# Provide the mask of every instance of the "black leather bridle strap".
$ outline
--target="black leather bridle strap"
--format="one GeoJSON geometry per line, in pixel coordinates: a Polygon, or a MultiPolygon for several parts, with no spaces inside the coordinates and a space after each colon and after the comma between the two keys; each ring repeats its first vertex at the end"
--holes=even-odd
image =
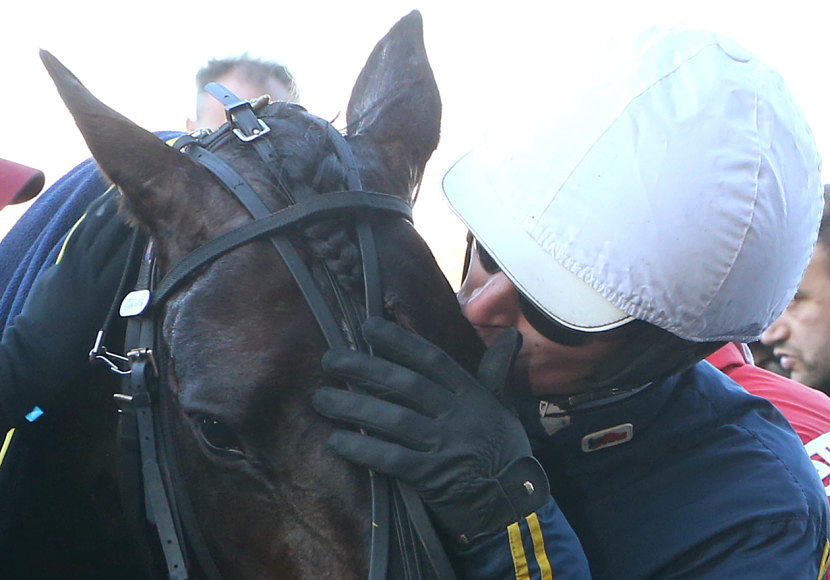
{"type": "Polygon", "coordinates": [[[456,576],[445,551],[440,541],[430,518],[426,511],[423,501],[414,489],[400,481],[395,481],[397,490],[404,505],[409,521],[414,529],[415,535],[423,548],[434,571],[439,579],[454,579],[456,576]]]}
{"type": "Polygon", "coordinates": [[[261,217],[270,213],[272,209],[267,207],[260,197],[240,175],[227,163],[219,157],[197,143],[187,143],[183,150],[211,172],[220,182],[246,209],[253,217],[261,217]]]}
{"type": "Polygon", "coordinates": [[[248,142],[261,142],[258,138],[268,133],[271,129],[259,119],[254,111],[250,101],[240,98],[219,82],[211,82],[204,86],[205,91],[212,95],[224,105],[227,119],[230,126],[240,140],[248,142]]]}
{"type": "Polygon", "coordinates": [[[348,191],[321,195],[310,199],[302,205],[289,206],[275,213],[268,214],[214,239],[195,249],[174,265],[161,281],[153,294],[153,306],[160,305],[194,272],[222,255],[254,240],[285,229],[313,217],[321,217],[360,210],[370,210],[399,215],[405,219],[411,219],[411,208],[400,199],[384,194],[368,193],[360,191],[348,191]]]}
{"type": "MultiPolygon", "coordinates": [[[[194,559],[198,563],[201,573],[198,577],[203,580],[222,580],[221,573],[212,557],[195,515],[186,486],[186,481],[181,471],[180,462],[177,456],[178,452],[174,440],[174,431],[171,427],[169,417],[165,422],[164,412],[170,413],[169,405],[164,405],[161,399],[164,395],[158,392],[156,408],[154,419],[160,443],[158,447],[159,459],[167,479],[166,491],[171,497],[171,509],[176,516],[180,534],[184,536],[189,552],[185,552],[185,556],[192,556],[189,563],[194,559]]],[[[188,567],[188,576],[193,576],[192,567],[188,567]]]]}
{"type": "MultiPolygon", "coordinates": [[[[388,577],[390,564],[390,550],[394,483],[386,476],[369,470],[372,510],[372,520],[368,580],[384,580],[388,577]]],[[[366,316],[383,316],[382,290],[377,251],[372,226],[365,220],[358,220],[356,226],[363,276],[366,316]]],[[[331,124],[313,115],[307,116],[326,132],[337,156],[346,168],[346,185],[351,190],[362,191],[363,187],[356,161],[352,151],[345,139],[331,124]]],[[[340,294],[337,284],[332,284],[346,322],[358,348],[371,354],[372,350],[364,341],[355,321],[351,320],[347,301],[340,294]]],[[[416,553],[401,550],[402,558],[418,559],[416,553]]],[[[404,204],[405,218],[411,221],[411,206],[404,204]]]]}
{"type": "MultiPolygon", "coordinates": [[[[157,369],[151,352],[136,348],[127,353],[130,364],[130,373],[125,376],[123,381],[124,393],[119,401],[124,406],[122,413],[129,413],[133,417],[121,416],[125,420],[124,429],[136,435],[137,445],[133,448],[132,461],[139,461],[142,475],[146,519],[155,525],[168,570],[169,579],[180,580],[188,579],[188,573],[182,540],[177,531],[182,527],[175,522],[178,515],[173,508],[163,480],[156,445],[156,432],[153,413],[150,386],[154,384],[157,377],[157,369]]],[[[153,345],[155,326],[151,318],[136,317],[129,320],[125,345],[153,345]]],[[[152,285],[153,260],[149,245],[143,256],[135,289],[149,289],[152,285]]]]}
{"type": "MultiPolygon", "coordinates": [[[[139,538],[144,538],[144,519],[154,524],[167,568],[169,578],[179,580],[190,578],[191,571],[184,546],[186,535],[188,545],[206,579],[217,580],[221,578],[193,515],[182,477],[178,470],[178,461],[169,457],[175,452],[170,435],[158,414],[161,395],[157,389],[158,374],[153,351],[146,346],[157,344],[155,333],[158,329],[151,311],[145,315],[129,317],[125,339],[131,370],[123,379],[123,394],[115,395],[121,409],[119,417],[119,444],[122,476],[120,483],[124,500],[129,507],[139,500],[143,490],[144,517],[140,517],[141,509],[127,510],[139,538]],[[140,469],[141,477],[134,471],[140,469]]],[[[148,244],[143,255],[135,288],[139,292],[153,288],[154,264],[152,245],[148,244]]]]}

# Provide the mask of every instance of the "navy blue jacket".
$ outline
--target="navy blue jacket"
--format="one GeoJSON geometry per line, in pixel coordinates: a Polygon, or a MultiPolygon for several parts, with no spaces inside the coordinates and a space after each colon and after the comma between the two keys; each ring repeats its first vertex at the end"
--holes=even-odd
{"type": "Polygon", "coordinates": [[[769,402],[751,395],[706,362],[701,362],[688,370],[630,395],[588,408],[576,409],[564,420],[570,424],[549,436],[542,427],[538,412],[522,412],[536,454],[550,477],[553,499],[546,507],[500,534],[481,540],[463,555],[468,577],[482,578],[698,578],[731,579],[739,578],[814,579],[825,576],[828,553],[828,503],[821,483],[799,439],[782,416],[769,402]],[[596,433],[610,428],[617,434],[626,432],[625,424],[631,424],[631,440],[615,436],[596,446],[596,433]]]}

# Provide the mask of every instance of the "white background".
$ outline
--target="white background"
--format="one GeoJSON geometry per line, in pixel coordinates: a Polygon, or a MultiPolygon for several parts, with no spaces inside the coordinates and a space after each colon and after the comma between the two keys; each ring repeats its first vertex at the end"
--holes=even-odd
{"type": "MultiPolygon", "coordinates": [[[[442,141],[427,170],[416,212],[416,224],[432,246],[452,283],[457,283],[465,231],[445,207],[440,191],[440,178],[451,163],[468,149],[481,129],[492,124],[533,122],[533,102],[557,103],[590,61],[600,58],[609,43],[623,41],[652,26],[686,25],[713,30],[734,39],[781,73],[812,126],[821,153],[830,156],[830,93],[827,83],[830,51],[830,4],[827,0],[611,1],[528,2],[516,0],[497,3],[438,1],[267,2],[113,1],[28,2],[16,0],[0,7],[0,61],[3,81],[0,93],[0,156],[45,170],[49,184],[89,155],[37,56],[38,47],[54,53],[102,100],[150,130],[182,129],[195,104],[195,72],[211,58],[249,54],[286,63],[298,82],[302,103],[313,113],[332,120],[345,109],[351,86],[371,49],[395,21],[415,7],[424,17],[426,45],[444,103],[442,141]],[[530,96],[522,87],[530,81],[543,89],[530,96]]],[[[11,207],[0,212],[0,236],[19,215],[20,208],[11,207]]],[[[344,126],[342,114],[334,126],[344,126]]]]}

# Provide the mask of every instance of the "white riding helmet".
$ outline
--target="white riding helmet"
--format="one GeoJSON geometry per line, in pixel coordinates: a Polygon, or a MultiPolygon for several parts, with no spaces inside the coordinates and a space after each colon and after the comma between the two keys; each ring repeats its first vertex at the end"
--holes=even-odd
{"type": "Polygon", "coordinates": [[[644,49],[609,76],[595,78],[595,85],[570,107],[544,120],[525,115],[525,126],[515,123],[460,159],[444,177],[443,188],[450,205],[520,291],[550,318],[574,330],[606,331],[634,319],[644,320],[691,342],[752,341],[779,316],[794,295],[815,244],[822,207],[820,160],[811,130],[779,75],[741,48],[713,34],[699,31],[671,31],[649,36],[644,49]]]}

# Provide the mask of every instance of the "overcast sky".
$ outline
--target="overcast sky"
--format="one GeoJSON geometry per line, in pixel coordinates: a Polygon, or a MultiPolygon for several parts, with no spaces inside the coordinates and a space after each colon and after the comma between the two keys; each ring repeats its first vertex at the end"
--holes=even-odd
{"type": "MultiPolygon", "coordinates": [[[[416,210],[416,224],[434,249],[452,282],[456,283],[464,230],[445,208],[440,192],[440,178],[449,165],[467,149],[483,126],[532,121],[531,97],[521,88],[530,78],[554,104],[592,60],[599,59],[610,43],[623,41],[652,26],[684,25],[714,30],[735,40],[781,73],[812,126],[821,154],[830,158],[830,92],[828,87],[830,3],[826,0],[752,1],[732,0],[681,2],[670,0],[503,2],[496,3],[439,1],[327,2],[196,2],[172,0],[129,3],[80,0],[57,3],[24,2],[4,3],[0,46],[3,80],[1,95],[0,156],[44,169],[49,184],[89,155],[37,56],[37,48],[47,48],[68,66],[99,98],[149,130],[183,129],[186,116],[193,114],[195,98],[194,72],[210,58],[249,54],[286,63],[297,79],[303,104],[314,114],[331,119],[344,111],[351,87],[372,47],[398,19],[415,7],[423,13],[427,48],[444,104],[442,141],[429,166],[416,210]]],[[[0,235],[17,215],[15,207],[0,212],[0,235]]]]}

